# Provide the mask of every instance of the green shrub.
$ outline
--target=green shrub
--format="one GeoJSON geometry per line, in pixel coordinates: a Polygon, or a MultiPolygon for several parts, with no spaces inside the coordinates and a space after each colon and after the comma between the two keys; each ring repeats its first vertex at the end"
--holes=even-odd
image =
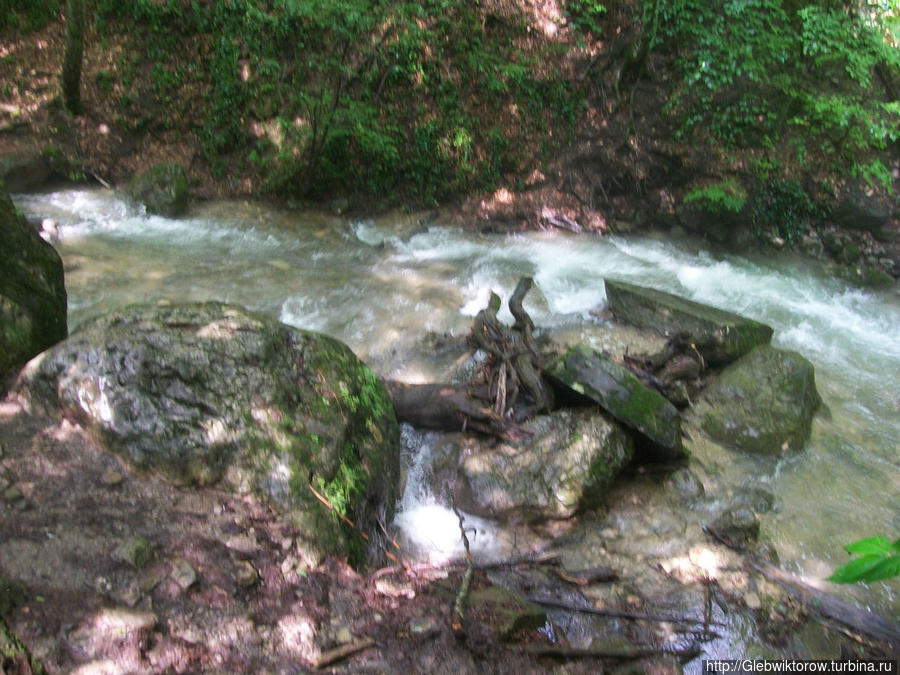
{"type": "Polygon", "coordinates": [[[890,93],[900,70],[900,51],[897,40],[897,19],[889,10],[859,11],[856,4],[806,4],[795,10],[780,0],[727,0],[711,3],[704,0],[645,0],[646,5],[660,6],[662,15],[660,39],[676,58],[679,81],[667,109],[679,118],[681,137],[706,137],[713,143],[727,147],[775,149],[778,145],[793,147],[801,164],[813,149],[830,164],[819,168],[846,172],[848,167],[869,166],[873,156],[900,139],[900,105],[890,93]]]}
{"type": "Polygon", "coordinates": [[[785,180],[770,179],[760,184],[753,192],[749,200],[749,212],[751,227],[755,236],[760,237],[766,233],[771,233],[788,241],[797,242],[806,226],[824,213],[822,208],[809,196],[797,179],[785,180]]]}

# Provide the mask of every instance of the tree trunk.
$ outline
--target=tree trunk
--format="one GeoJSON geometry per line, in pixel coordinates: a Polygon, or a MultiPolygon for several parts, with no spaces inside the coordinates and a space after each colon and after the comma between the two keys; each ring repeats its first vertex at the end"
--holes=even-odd
{"type": "Polygon", "coordinates": [[[82,109],[80,94],[80,86],[82,66],[85,17],[85,7],[84,0],[66,0],[66,34],[64,59],[62,73],[62,91],[64,105],[72,114],[78,115],[82,109]]]}

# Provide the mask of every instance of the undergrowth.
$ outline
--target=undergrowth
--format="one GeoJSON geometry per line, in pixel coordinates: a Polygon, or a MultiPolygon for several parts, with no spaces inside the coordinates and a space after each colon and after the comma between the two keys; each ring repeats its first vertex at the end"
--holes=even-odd
{"type": "Polygon", "coordinates": [[[221,174],[234,168],[234,158],[244,158],[243,169],[263,177],[266,190],[276,195],[312,198],[342,194],[364,194],[406,202],[434,203],[449,196],[494,186],[504,173],[513,172],[551,152],[572,138],[576,116],[576,93],[554,71],[548,77],[531,50],[521,48],[525,40],[534,41],[523,18],[492,15],[476,4],[450,0],[400,3],[356,0],[284,0],[205,2],[136,0],[129,3],[98,0],[96,20],[102,35],[128,29],[142,48],[142,60],[107,75],[107,86],[119,96],[124,108],[141,119],[137,106],[156,108],[151,116],[160,121],[188,116],[199,131],[206,160],[221,174]],[[136,89],[139,78],[128,76],[128,68],[145,73],[153,84],[153,100],[148,102],[136,89]],[[199,91],[202,105],[184,103],[199,91]],[[544,139],[536,145],[525,141],[534,138],[544,139]]]}

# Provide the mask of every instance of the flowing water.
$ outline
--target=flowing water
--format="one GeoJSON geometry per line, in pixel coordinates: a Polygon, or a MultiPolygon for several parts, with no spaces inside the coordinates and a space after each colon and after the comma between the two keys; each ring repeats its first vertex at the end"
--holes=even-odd
{"type": "MultiPolygon", "coordinates": [[[[710,253],[688,243],[654,238],[577,236],[564,233],[474,234],[405,216],[354,222],[332,217],[287,212],[249,203],[223,202],[197,206],[187,218],[175,220],[145,215],[108,190],[75,190],[16,197],[17,204],[30,219],[52,218],[59,222],[69,301],[70,328],[99,313],[128,303],[215,300],[237,303],[275,315],[288,324],[328,333],[345,341],[380,374],[413,382],[441,379],[446,365],[429,358],[419,339],[428,332],[466,335],[474,315],[485,306],[490,289],[507,298],[521,275],[533,276],[536,286],[524,303],[539,327],[604,347],[603,319],[596,313],[605,301],[604,277],[655,287],[751,317],[775,327],[774,345],[801,352],[815,364],[818,388],[827,408],[815,421],[807,450],[784,459],[734,457],[715,469],[722,479],[738,485],[747,476],[776,494],[777,509],[763,519],[764,537],[775,545],[784,566],[816,585],[847,558],[841,546],[864,536],[900,536],[900,297],[894,291],[861,291],[819,274],[814,267],[790,258],[757,260],[710,253]]],[[[431,557],[450,555],[458,544],[458,521],[415,481],[434,437],[405,430],[410,479],[398,519],[412,533],[427,529],[431,557]]],[[[848,591],[859,602],[899,620],[897,580],[848,591]]],[[[484,544],[490,549],[492,524],[479,522],[484,544]]]]}

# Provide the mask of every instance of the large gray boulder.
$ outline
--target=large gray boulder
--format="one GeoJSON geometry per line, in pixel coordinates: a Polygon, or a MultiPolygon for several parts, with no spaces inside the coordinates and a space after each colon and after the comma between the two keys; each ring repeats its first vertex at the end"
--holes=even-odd
{"type": "Polygon", "coordinates": [[[606,492],[633,456],[633,441],[621,426],[604,416],[586,409],[559,411],[532,419],[524,427],[533,434],[530,438],[516,443],[506,442],[490,447],[479,446],[461,455],[458,467],[460,480],[455,481],[455,500],[460,507],[472,513],[489,517],[506,517],[514,515],[532,522],[569,518],[580,510],[593,508],[603,504],[606,492]]]}
{"type": "Polygon", "coordinates": [[[168,217],[176,217],[184,213],[187,207],[188,193],[188,183],[184,170],[179,164],[170,162],[155,165],[133,177],[126,188],[127,194],[135,201],[145,206],[148,213],[158,214],[168,217]]]}
{"type": "Polygon", "coordinates": [[[67,302],[62,261],[53,247],[43,240],[18,212],[7,194],[0,191],[0,307],[0,383],[6,379],[15,369],[40,352],[67,336],[67,302]]]}
{"type": "Polygon", "coordinates": [[[773,334],[773,329],[766,325],[739,315],[688,300],[665,292],[615,281],[605,280],[607,299],[609,307],[617,319],[668,337],[684,332],[689,334],[703,357],[710,365],[727,364],[739,358],[758,345],[768,344],[773,334]]]}
{"type": "Polygon", "coordinates": [[[727,447],[759,453],[780,455],[803,448],[809,438],[813,416],[821,401],[815,385],[813,365],[800,354],[763,345],[722,371],[716,380],[707,386],[700,402],[694,407],[694,414],[703,430],[714,440],[727,447]]]}
{"type": "Polygon", "coordinates": [[[233,488],[257,494],[285,513],[302,528],[307,559],[317,561],[327,554],[348,554],[355,563],[363,559],[362,537],[337,516],[347,516],[362,531],[375,538],[379,522],[390,522],[399,483],[399,430],[393,410],[382,383],[343,343],[323,335],[294,329],[265,316],[219,303],[166,306],[135,306],[114,312],[82,326],[74,335],[29,364],[20,387],[32,400],[57,409],[84,425],[101,444],[139,469],[153,471],[177,483],[206,485],[220,481],[233,488]]]}
{"type": "Polygon", "coordinates": [[[645,386],[629,371],[609,358],[580,343],[554,359],[545,366],[545,374],[558,385],[563,385],[598,404],[619,421],[636,431],[651,443],[644,448],[651,459],[679,459],[683,453],[681,434],[681,418],[676,408],[658,392],[645,386]]]}

